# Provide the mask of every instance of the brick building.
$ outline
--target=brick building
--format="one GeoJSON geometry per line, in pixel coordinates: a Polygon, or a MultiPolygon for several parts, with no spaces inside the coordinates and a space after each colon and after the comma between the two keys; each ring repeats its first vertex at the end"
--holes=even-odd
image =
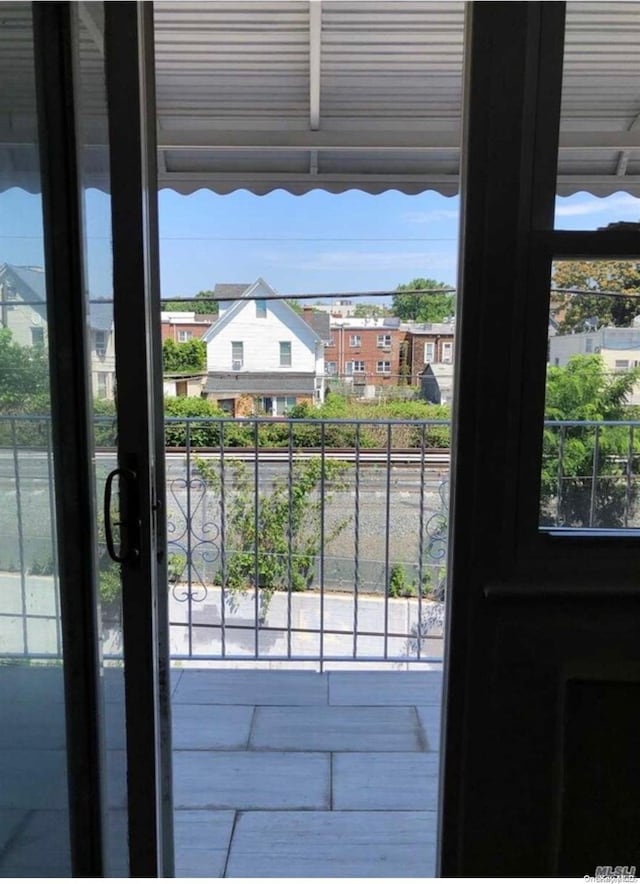
{"type": "Polygon", "coordinates": [[[401,328],[406,334],[408,342],[408,358],[411,369],[411,384],[416,385],[420,383],[420,378],[426,366],[442,365],[453,366],[454,352],[455,323],[402,323],[401,328]]]}
{"type": "Polygon", "coordinates": [[[331,318],[330,341],[325,346],[325,370],[328,378],[334,377],[355,385],[392,386],[406,382],[409,372],[407,358],[407,332],[400,327],[400,321],[394,317],[373,319],[357,318],[331,318]]]}
{"type": "Polygon", "coordinates": [[[162,342],[170,338],[176,343],[184,343],[194,338],[201,338],[216,319],[218,315],[200,314],[189,312],[163,311],[161,315],[161,326],[162,342]]]}

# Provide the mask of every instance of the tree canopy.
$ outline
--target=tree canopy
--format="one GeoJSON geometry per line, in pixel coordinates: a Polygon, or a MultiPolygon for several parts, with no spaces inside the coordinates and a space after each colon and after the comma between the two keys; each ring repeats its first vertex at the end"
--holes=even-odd
{"type": "Polygon", "coordinates": [[[0,411],[5,413],[18,412],[26,413],[36,410],[48,411],[49,393],[49,370],[47,354],[43,345],[34,346],[22,345],[14,341],[10,329],[1,328],[0,333],[0,411]]]}
{"type": "Polygon", "coordinates": [[[617,527],[623,524],[625,509],[628,505],[625,473],[629,455],[630,435],[628,426],[602,425],[601,421],[623,421],[635,418],[636,409],[627,405],[633,387],[640,379],[640,369],[619,373],[609,373],[600,355],[576,355],[563,367],[548,366],[545,418],[552,421],[587,421],[599,423],[568,426],[546,426],[544,431],[541,500],[541,513],[545,524],[556,524],[573,527],[617,527]]]}
{"type": "Polygon", "coordinates": [[[613,260],[609,261],[560,261],[553,265],[552,283],[554,288],[567,289],[577,289],[595,293],[589,294],[552,293],[551,299],[552,309],[559,318],[559,333],[582,332],[597,318],[597,326],[607,326],[630,327],[634,317],[640,313],[640,261],[613,260]],[[596,293],[605,292],[635,293],[636,297],[623,297],[600,295],[596,293]]]}
{"type": "Polygon", "coordinates": [[[435,290],[452,288],[445,283],[425,278],[416,278],[407,283],[398,286],[392,298],[392,312],[402,320],[411,320],[421,322],[441,322],[455,313],[455,300],[452,293],[433,291],[423,294],[410,294],[412,290],[420,289],[435,290]]]}
{"type": "Polygon", "coordinates": [[[163,342],[163,364],[165,372],[177,372],[200,371],[206,367],[206,344],[200,339],[195,338],[186,342],[178,343],[169,338],[163,342]]]}
{"type": "Polygon", "coordinates": [[[170,301],[164,302],[162,308],[164,311],[187,312],[193,312],[197,314],[211,314],[216,315],[218,312],[218,302],[204,299],[212,299],[215,293],[211,290],[201,290],[189,301],[170,301]]]}

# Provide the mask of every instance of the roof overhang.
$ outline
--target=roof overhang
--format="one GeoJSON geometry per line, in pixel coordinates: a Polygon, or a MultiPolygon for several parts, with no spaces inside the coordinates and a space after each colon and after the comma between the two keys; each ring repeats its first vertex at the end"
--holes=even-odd
{"type": "MultiPolygon", "coordinates": [[[[415,0],[243,0],[211,2],[155,2],[156,35],[159,186],[187,194],[204,187],[223,194],[242,188],[261,194],[280,188],[299,195],[317,188],[336,193],[356,187],[372,194],[392,189],[412,194],[430,190],[453,196],[459,188],[464,22],[464,3],[415,0]]],[[[621,190],[640,195],[640,96],[637,77],[637,47],[640,43],[640,4],[633,2],[575,2],[568,5],[558,189],[560,196],[584,190],[600,196],[621,190]]],[[[24,3],[3,3],[3,18],[11,23],[0,42],[0,70],[7,87],[0,96],[0,187],[38,188],[34,108],[28,104],[30,65],[27,40],[19,40],[20,26],[29,27],[24,3]]],[[[100,114],[100,66],[89,66],[81,97],[86,98],[85,181],[95,187],[106,187],[106,120],[100,114]]],[[[77,4],[84,25],[80,51],[89,62],[99,62],[104,52],[101,4],[77,4]]]]}

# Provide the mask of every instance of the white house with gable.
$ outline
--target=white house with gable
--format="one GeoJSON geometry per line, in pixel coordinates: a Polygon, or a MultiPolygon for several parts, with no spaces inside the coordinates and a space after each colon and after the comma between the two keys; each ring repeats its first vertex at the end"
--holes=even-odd
{"type": "Polygon", "coordinates": [[[322,403],[324,396],[324,346],[320,337],[302,317],[260,277],[234,301],[220,301],[219,317],[201,339],[207,344],[207,369],[206,396],[234,416],[261,413],[271,416],[282,416],[297,403],[322,403]]]}

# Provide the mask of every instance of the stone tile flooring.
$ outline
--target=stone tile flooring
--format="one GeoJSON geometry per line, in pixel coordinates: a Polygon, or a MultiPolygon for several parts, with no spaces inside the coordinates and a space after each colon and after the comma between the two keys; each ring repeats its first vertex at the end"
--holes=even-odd
{"type": "MultiPolygon", "coordinates": [[[[441,673],[434,671],[338,671],[321,674],[312,671],[208,669],[175,669],[172,688],[176,874],[182,877],[421,877],[434,875],[438,779],[441,673]]],[[[0,668],[0,702],[6,713],[0,743],[0,876],[69,877],[63,716],[60,669],[4,667],[0,668]]],[[[126,843],[124,745],[121,677],[112,670],[105,682],[110,835],[113,876],[126,875],[126,865],[118,860],[126,843]]]]}
{"type": "Polygon", "coordinates": [[[173,691],[174,781],[177,874],[219,877],[422,877],[435,875],[435,856],[441,690],[441,672],[338,671],[321,674],[307,671],[185,670],[176,680],[173,691]],[[185,813],[197,813],[203,837],[185,839],[185,813]]]}

